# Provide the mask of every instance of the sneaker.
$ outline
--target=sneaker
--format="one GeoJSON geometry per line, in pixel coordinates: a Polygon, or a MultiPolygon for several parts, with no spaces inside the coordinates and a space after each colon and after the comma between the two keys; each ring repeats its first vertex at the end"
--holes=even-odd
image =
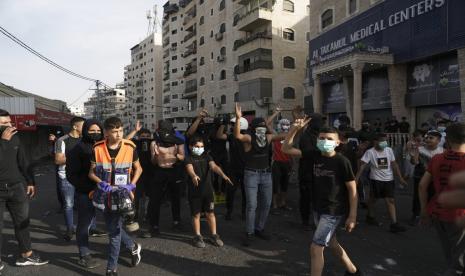
{"type": "Polygon", "coordinates": [[[264,230],[258,231],[259,230],[255,230],[255,236],[263,240],[269,241],[270,239],[271,241],[271,236],[265,233],[264,230]]]}
{"type": "Polygon", "coordinates": [[[101,231],[97,229],[90,229],[89,232],[89,236],[94,237],[100,237],[107,236],[107,233],[103,231],[101,231]]]}
{"type": "Polygon", "coordinates": [[[82,257],[81,257],[79,261],[78,262],[79,265],[88,269],[92,269],[97,267],[99,266],[98,262],[94,259],[93,259],[91,255],[87,255],[82,257]]]}
{"type": "Polygon", "coordinates": [[[205,246],[206,246],[202,236],[198,235],[196,235],[193,239],[193,245],[198,248],[205,248],[205,246]]]}
{"type": "Polygon", "coordinates": [[[64,235],[64,237],[63,237],[65,241],[69,241],[68,242],[72,240],[73,236],[74,236],[73,231],[69,231],[71,230],[67,231],[64,235]]]}
{"type": "Polygon", "coordinates": [[[142,248],[141,244],[135,242],[134,248],[131,251],[131,263],[132,267],[136,267],[140,263],[141,259],[141,252],[142,248]]]}
{"type": "Polygon", "coordinates": [[[145,232],[140,236],[143,238],[152,238],[160,235],[160,231],[158,227],[153,227],[153,228],[145,232]]]}
{"type": "Polygon", "coordinates": [[[358,268],[357,267],[357,271],[355,273],[351,273],[347,271],[346,271],[344,275],[347,276],[362,276],[364,275],[362,271],[358,268]]]}
{"type": "Polygon", "coordinates": [[[405,232],[407,229],[403,226],[398,223],[394,223],[390,225],[390,232],[394,233],[405,232]]]}
{"type": "Polygon", "coordinates": [[[247,247],[251,245],[253,243],[254,239],[254,234],[250,233],[246,233],[246,235],[244,239],[242,244],[247,247]]]}
{"type": "Polygon", "coordinates": [[[223,241],[221,240],[219,235],[217,234],[213,235],[212,234],[211,240],[214,245],[218,247],[223,247],[224,245],[223,241]]]}
{"type": "Polygon", "coordinates": [[[118,274],[116,270],[107,270],[106,272],[106,276],[117,276],[118,274]]]}
{"type": "Polygon", "coordinates": [[[41,259],[39,255],[33,252],[29,257],[22,257],[22,256],[16,260],[16,265],[19,266],[38,266],[48,264],[49,262],[50,261],[41,259]]]}
{"type": "Polygon", "coordinates": [[[3,261],[0,260],[0,271],[4,269],[5,265],[4,265],[3,261]]]}
{"type": "Polygon", "coordinates": [[[366,217],[366,223],[369,225],[376,226],[380,227],[378,226],[382,226],[382,223],[378,222],[376,219],[376,218],[369,216],[366,217]]]}

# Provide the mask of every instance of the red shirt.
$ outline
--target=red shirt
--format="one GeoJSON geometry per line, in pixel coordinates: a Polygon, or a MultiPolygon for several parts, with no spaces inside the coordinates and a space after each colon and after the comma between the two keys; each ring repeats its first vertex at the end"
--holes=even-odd
{"type": "Polygon", "coordinates": [[[282,147],[282,142],[284,141],[273,141],[273,159],[274,161],[285,162],[289,162],[290,160],[289,156],[288,155],[283,153],[281,149],[282,147]]]}
{"type": "Polygon", "coordinates": [[[435,191],[433,198],[428,203],[427,210],[430,215],[432,215],[441,221],[450,222],[454,222],[457,218],[465,216],[465,209],[450,209],[442,208],[437,201],[440,194],[446,191],[450,191],[454,189],[449,184],[449,177],[454,173],[465,170],[465,153],[454,152],[449,150],[441,154],[438,154],[434,156],[428,166],[427,171],[432,175],[434,191],[435,191]]]}

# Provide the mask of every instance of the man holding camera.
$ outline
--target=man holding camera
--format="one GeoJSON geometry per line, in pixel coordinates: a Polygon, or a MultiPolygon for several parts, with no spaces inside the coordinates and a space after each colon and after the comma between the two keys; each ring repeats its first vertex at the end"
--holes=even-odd
{"type": "MultiPolygon", "coordinates": [[[[41,259],[37,254],[32,251],[29,227],[29,203],[28,199],[33,197],[36,193],[32,175],[22,147],[18,137],[14,135],[17,134],[17,129],[13,127],[9,113],[7,111],[0,109],[0,216],[0,252],[2,243],[1,233],[3,229],[3,214],[6,206],[10,214],[13,221],[14,229],[20,252],[20,255],[16,262],[16,266],[35,266],[47,264],[48,261],[41,259]]],[[[0,270],[4,269],[4,265],[0,259],[0,270]]]]}
{"type": "MultiPolygon", "coordinates": [[[[131,193],[137,187],[132,183],[137,183],[142,171],[136,149],[136,145],[130,140],[123,139],[123,126],[121,120],[116,117],[111,117],[104,121],[104,131],[106,139],[95,144],[91,162],[91,167],[89,173],[89,178],[96,183],[100,192],[112,194],[120,189],[124,189],[131,193]]],[[[106,275],[118,275],[116,270],[120,251],[121,241],[129,251],[130,249],[132,260],[132,266],[136,266],[140,263],[141,257],[141,245],[133,241],[128,235],[122,227],[123,220],[121,213],[106,209],[104,212],[104,216],[110,240],[109,248],[110,255],[108,259],[107,270],[106,275]]]]}

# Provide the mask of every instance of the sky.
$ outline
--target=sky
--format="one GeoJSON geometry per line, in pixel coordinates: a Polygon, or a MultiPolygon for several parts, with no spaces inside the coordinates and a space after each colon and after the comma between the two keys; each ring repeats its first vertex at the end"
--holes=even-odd
{"type": "MultiPolygon", "coordinates": [[[[83,0],[75,1],[53,0],[0,0],[0,26],[14,35],[35,50],[58,64],[77,73],[94,79],[98,79],[111,86],[124,81],[123,71],[124,66],[130,64],[130,49],[147,35],[148,22],[146,15],[147,10],[153,9],[154,5],[158,5],[158,16],[161,24],[162,6],[167,0],[83,0]]],[[[28,52],[0,33],[0,82],[28,92],[53,99],[63,100],[69,104],[73,102],[91,86],[91,82],[73,77],[55,68],[28,52]]],[[[92,94],[88,92],[75,104],[81,104],[92,94]]],[[[160,25],[157,30],[161,32],[160,25]]]]}

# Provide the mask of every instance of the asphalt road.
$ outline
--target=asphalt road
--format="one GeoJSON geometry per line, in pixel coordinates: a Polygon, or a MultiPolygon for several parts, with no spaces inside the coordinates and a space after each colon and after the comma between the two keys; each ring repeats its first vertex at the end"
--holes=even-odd
{"type": "MultiPolygon", "coordinates": [[[[298,191],[296,186],[290,186],[289,204],[294,210],[270,216],[267,229],[272,235],[272,241],[267,242],[259,240],[251,247],[243,247],[240,242],[244,232],[244,224],[237,212],[233,221],[224,221],[224,206],[217,206],[218,231],[225,243],[224,248],[216,248],[208,244],[204,250],[192,247],[188,204],[183,198],[182,207],[185,232],[172,232],[170,208],[165,205],[162,210],[161,237],[146,239],[135,238],[143,244],[142,261],[137,268],[129,268],[129,252],[121,252],[119,267],[119,275],[212,275],[308,275],[309,267],[309,246],[313,232],[302,231],[297,210],[298,191]]],[[[445,264],[440,246],[433,230],[410,226],[407,232],[399,234],[393,234],[387,231],[388,221],[387,212],[383,203],[379,202],[377,207],[380,220],[384,222],[384,227],[378,228],[364,224],[365,210],[359,210],[359,223],[355,231],[350,234],[341,231],[338,238],[354,261],[367,275],[380,276],[404,275],[409,276],[439,275],[445,264]]],[[[58,205],[56,197],[53,173],[49,171],[37,177],[39,192],[36,198],[31,201],[31,232],[34,249],[51,262],[48,266],[19,268],[14,266],[17,248],[9,217],[5,214],[6,222],[3,232],[4,243],[2,259],[7,265],[1,275],[105,275],[108,238],[91,238],[91,248],[101,265],[97,269],[87,270],[77,265],[78,256],[75,241],[67,242],[62,238],[63,228],[63,215],[57,212],[58,205]]],[[[406,225],[410,216],[410,191],[402,191],[397,195],[399,220],[406,225]]],[[[344,270],[328,251],[326,255],[326,275],[343,275],[344,270]]],[[[208,235],[207,226],[203,221],[202,226],[204,236],[208,235]]],[[[99,226],[103,229],[102,220],[98,219],[99,226]]]]}

